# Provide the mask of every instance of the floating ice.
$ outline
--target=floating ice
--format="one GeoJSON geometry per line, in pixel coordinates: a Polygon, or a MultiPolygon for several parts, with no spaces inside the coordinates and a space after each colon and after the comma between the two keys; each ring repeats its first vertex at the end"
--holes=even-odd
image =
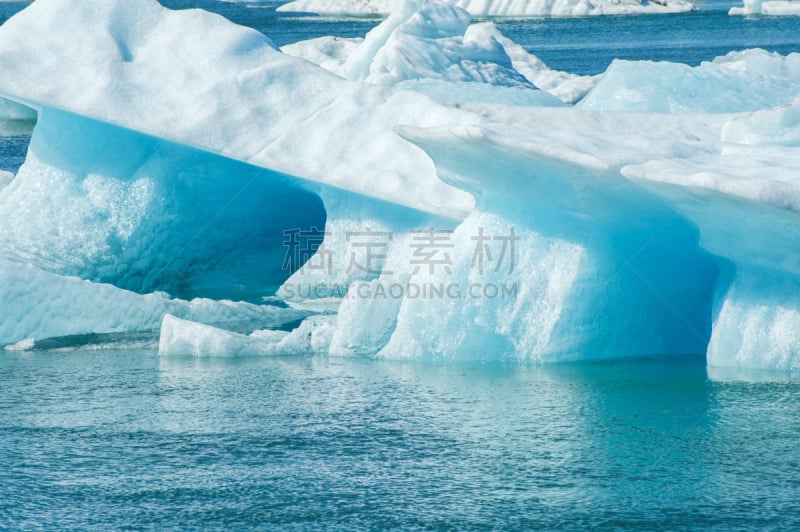
{"type": "Polygon", "coordinates": [[[103,333],[145,331],[158,328],[163,316],[167,313],[200,322],[215,324],[230,324],[253,323],[261,327],[274,327],[304,317],[308,313],[279,307],[203,299],[188,301],[173,299],[158,293],[140,295],[106,284],[93,283],[76,278],[50,274],[29,265],[0,261],[0,345],[11,344],[30,338],[41,339],[89,333],[103,333]]]}
{"type": "Polygon", "coordinates": [[[511,60],[513,68],[541,90],[548,92],[566,103],[572,104],[578,102],[597,82],[600,76],[582,76],[550,69],[543,61],[503,35],[492,22],[471,25],[469,32],[473,39],[481,41],[488,41],[493,40],[499,43],[511,60]]]}
{"type": "Polygon", "coordinates": [[[732,7],[729,11],[729,15],[758,15],[781,16],[795,16],[800,15],[800,2],[796,0],[744,0],[744,7],[732,7]]]}
{"type": "Polygon", "coordinates": [[[47,108],[42,113],[32,139],[27,159],[10,185],[0,190],[0,208],[5,224],[0,236],[0,258],[35,265],[50,272],[76,276],[143,293],[159,290],[181,297],[254,298],[275,290],[292,272],[282,268],[284,230],[291,227],[324,226],[325,212],[318,196],[304,189],[302,183],[288,177],[110,125],[47,108]]]}
{"type": "MultiPolygon", "coordinates": [[[[477,210],[453,232],[452,272],[411,272],[411,286],[456,285],[456,292],[434,301],[404,296],[393,335],[377,355],[390,357],[503,358],[546,361],[660,354],[687,355],[703,353],[711,332],[711,298],[719,269],[712,256],[698,246],[696,227],[676,213],[662,198],[606,171],[602,164],[574,166],[526,151],[524,146],[473,128],[409,133],[435,158],[442,177],[473,192],[479,199],[477,210]],[[515,265],[509,248],[497,247],[512,236],[517,239],[515,265]],[[475,260],[480,252],[494,262],[482,272],[475,260]],[[476,164],[478,160],[494,160],[492,167],[476,164]]],[[[392,261],[395,272],[407,260],[392,261]]]]}
{"type": "Polygon", "coordinates": [[[463,217],[473,205],[469,195],[439,182],[432,162],[422,151],[398,137],[392,129],[398,124],[424,126],[466,123],[476,118],[402,90],[393,94],[373,85],[345,81],[313,65],[279,52],[268,38],[252,29],[238,26],[217,15],[197,10],[170,11],[153,0],[72,2],[68,0],[38,0],[4,24],[0,33],[0,95],[39,107],[46,105],[215,153],[241,161],[442,214],[463,217]],[[59,49],[57,57],[46,50],[59,49]]]}
{"type": "Polygon", "coordinates": [[[733,52],[696,67],[676,63],[615,60],[596,86],[578,105],[582,109],[597,111],[617,111],[671,113],[715,113],[753,111],[789,103],[796,97],[800,83],[800,52],[785,56],[756,49],[739,52],[733,52]]]}
{"type": "Polygon", "coordinates": [[[327,352],[331,339],[335,317],[325,316],[314,316],[306,319],[297,328],[290,332],[275,330],[258,330],[248,335],[231,332],[227,330],[186,320],[167,314],[162,321],[159,345],[159,355],[164,356],[231,357],[252,355],[290,355],[322,353],[327,352]]]}
{"type": "MultiPolygon", "coordinates": [[[[558,16],[571,16],[674,13],[691,11],[694,7],[690,3],[680,0],[653,1],[627,0],[616,1],[608,0],[454,0],[454,4],[466,10],[474,16],[487,17],[558,16]]],[[[325,15],[372,16],[387,15],[401,8],[403,0],[295,0],[277,8],[277,11],[314,13],[325,15]]]]}
{"type": "Polygon", "coordinates": [[[7,345],[4,348],[5,351],[10,352],[28,351],[33,349],[35,346],[35,340],[32,338],[28,338],[13,344],[7,345]]]}
{"type": "Polygon", "coordinates": [[[740,144],[757,145],[766,145],[773,144],[800,147],[800,98],[797,98],[794,102],[777,108],[760,111],[747,115],[733,118],[724,125],[721,136],[723,141],[740,144]]]}
{"type": "Polygon", "coordinates": [[[530,74],[536,72],[535,78],[545,81],[551,90],[574,80],[575,76],[551,71],[540,61],[501,35],[493,24],[470,25],[470,15],[461,9],[444,2],[432,1],[423,3],[409,2],[370,32],[363,40],[349,40],[330,37],[301,42],[283,47],[284,52],[307,59],[345,78],[422,92],[443,103],[490,102],[520,105],[558,105],[557,100],[535,89],[530,74]],[[514,64],[505,47],[512,48],[518,60],[514,64]],[[528,73],[527,77],[517,70],[517,65],[523,65],[528,73]]]}

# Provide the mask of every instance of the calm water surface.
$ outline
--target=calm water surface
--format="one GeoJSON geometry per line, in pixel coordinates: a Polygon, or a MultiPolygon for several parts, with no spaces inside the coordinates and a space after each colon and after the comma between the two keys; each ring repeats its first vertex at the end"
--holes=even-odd
{"type": "Polygon", "coordinates": [[[59,529],[257,527],[281,529],[316,528],[422,528],[451,529],[557,527],[580,529],[590,525],[675,529],[700,527],[800,527],[800,420],[796,414],[800,383],[778,375],[738,375],[708,375],[702,362],[639,362],[536,367],[493,365],[442,365],[334,358],[244,358],[235,360],[161,359],[147,351],[67,351],[1,355],[0,366],[0,523],[9,527],[59,529]]]}

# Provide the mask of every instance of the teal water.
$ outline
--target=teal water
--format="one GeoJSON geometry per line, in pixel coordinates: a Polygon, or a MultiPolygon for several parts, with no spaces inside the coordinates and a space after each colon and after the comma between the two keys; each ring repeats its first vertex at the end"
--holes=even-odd
{"type": "MultiPolygon", "coordinates": [[[[231,360],[160,359],[153,350],[61,350],[0,354],[0,529],[49,530],[170,529],[534,529],[636,528],[645,529],[800,529],[800,436],[800,376],[707,370],[703,361],[642,361],[549,366],[440,364],[312,357],[243,358],[231,360]]],[[[582,73],[600,73],[614,57],[679,61],[695,64],[735,49],[759,46],[784,53],[800,50],[800,18],[773,19],[728,17],[720,5],[709,12],[670,17],[624,17],[498,22],[502,30],[556,68],[582,73]]],[[[278,45],[320,35],[361,36],[378,22],[279,16],[271,9],[277,2],[256,8],[210,0],[163,0],[171,8],[202,6],[267,33],[278,45]]],[[[16,171],[24,158],[30,124],[3,124],[0,130],[0,169],[16,171]]],[[[24,4],[0,3],[0,22],[24,4]]]]}
{"type": "Polygon", "coordinates": [[[583,528],[590,526],[654,529],[799,527],[800,519],[800,419],[796,416],[800,382],[766,376],[764,382],[714,382],[700,362],[639,362],[538,367],[491,365],[442,365],[334,358],[247,358],[219,361],[191,359],[161,360],[149,351],[68,351],[2,355],[0,367],[0,524],[13,529],[209,528],[322,529],[458,529],[583,528]]]}

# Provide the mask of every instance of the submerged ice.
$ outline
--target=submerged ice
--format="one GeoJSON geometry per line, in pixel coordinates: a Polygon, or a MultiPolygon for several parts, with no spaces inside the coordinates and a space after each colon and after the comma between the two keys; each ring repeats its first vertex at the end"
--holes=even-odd
{"type": "Polygon", "coordinates": [[[757,50],[732,53],[697,67],[668,63],[618,61],[597,78],[554,71],[488,23],[471,24],[477,3],[409,2],[362,39],[317,38],[278,49],[263,35],[200,11],[168,11],[155,2],[39,0],[0,28],[0,95],[39,112],[27,160],[17,174],[0,174],[0,211],[6,228],[0,235],[0,344],[25,349],[27,339],[159,329],[162,356],[207,356],[305,354],[418,358],[554,361],[646,356],[706,356],[710,365],[800,370],[800,198],[798,144],[798,54],[782,56],[757,50]],[[47,51],[68,42],[56,61],[47,51]]]}

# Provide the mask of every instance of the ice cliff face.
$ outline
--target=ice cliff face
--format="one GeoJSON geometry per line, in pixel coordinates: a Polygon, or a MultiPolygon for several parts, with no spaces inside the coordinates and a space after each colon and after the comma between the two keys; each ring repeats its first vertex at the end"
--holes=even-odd
{"type": "Polygon", "coordinates": [[[640,356],[707,356],[710,365],[800,369],[800,290],[800,193],[796,134],[797,59],[754,51],[733,54],[695,68],[664,63],[616,63],[598,83],[552,72],[489,25],[470,25],[466,13],[446,3],[407,8],[359,41],[318,40],[286,48],[312,62],[280,52],[262,35],[200,11],[172,12],[154,2],[40,0],[0,28],[0,94],[39,110],[39,119],[25,166],[0,189],[0,213],[7,228],[0,236],[0,344],[12,344],[28,338],[162,328],[160,350],[164,356],[299,353],[363,356],[551,361],[640,356]],[[309,309],[335,312],[310,318],[293,332],[274,330],[276,325],[308,315],[309,309]],[[281,301],[279,306],[224,302],[230,298],[257,301],[264,295],[281,301]],[[536,85],[573,102],[589,91],[577,106],[564,105],[536,85]]]}

